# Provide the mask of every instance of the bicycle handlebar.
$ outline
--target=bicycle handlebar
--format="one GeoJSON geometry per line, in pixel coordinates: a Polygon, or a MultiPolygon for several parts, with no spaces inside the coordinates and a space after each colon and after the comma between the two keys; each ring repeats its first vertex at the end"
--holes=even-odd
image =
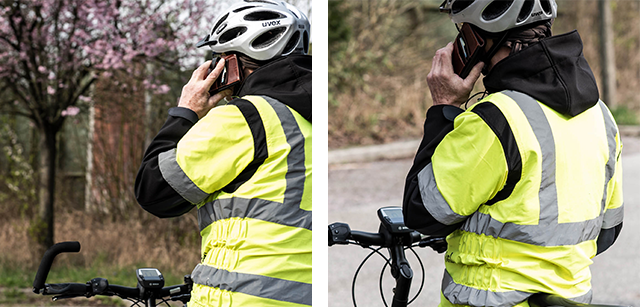
{"type": "Polygon", "coordinates": [[[353,240],[363,245],[372,246],[385,246],[385,239],[383,235],[379,233],[374,233],[359,231],[351,231],[350,236],[353,240]]]}
{"type": "Polygon", "coordinates": [[[75,283],[60,283],[58,284],[46,284],[44,289],[43,295],[57,295],[61,294],[70,295],[84,296],[86,294],[90,292],[91,288],[87,284],[75,283]]]}
{"type": "MultiPolygon", "coordinates": [[[[336,244],[356,244],[365,247],[377,246],[387,248],[391,257],[387,260],[391,270],[391,274],[396,281],[391,307],[405,307],[410,303],[409,296],[410,287],[413,277],[413,272],[405,256],[405,249],[415,246],[424,247],[428,246],[439,252],[446,250],[446,239],[439,237],[430,237],[421,235],[418,231],[402,232],[392,232],[381,224],[377,233],[366,232],[362,231],[352,231],[347,223],[334,223],[328,226],[329,246],[336,244]]],[[[356,272],[352,286],[352,297],[355,305],[355,296],[353,292],[355,285],[356,272]]],[[[387,307],[386,302],[383,296],[383,301],[387,307]]],[[[422,286],[416,295],[420,293],[422,286]]],[[[424,281],[424,270],[423,272],[423,283],[424,281]]]]}
{"type": "Polygon", "coordinates": [[[156,299],[168,297],[172,300],[180,300],[184,302],[188,301],[190,297],[191,287],[192,282],[189,275],[185,276],[185,284],[169,286],[158,289],[146,289],[140,285],[137,287],[128,287],[117,285],[110,285],[106,279],[102,278],[95,278],[86,283],[68,283],[46,284],[45,283],[55,257],[60,253],[80,251],[80,243],[76,241],[70,242],[63,242],[56,244],[47,250],[44,254],[34,280],[33,287],[33,292],[37,294],[48,295],[57,295],[52,299],[68,298],[84,296],[89,297],[96,295],[117,296],[127,299],[147,299],[150,295],[156,299]]]}
{"type": "Polygon", "coordinates": [[[76,241],[69,241],[55,244],[45,252],[37,272],[33,285],[33,292],[38,294],[44,289],[44,285],[54,259],[58,254],[63,253],[76,253],[80,251],[80,243],[76,241]]]}
{"type": "Polygon", "coordinates": [[[431,237],[422,235],[416,231],[400,235],[392,235],[381,226],[378,233],[351,230],[348,224],[336,222],[328,226],[329,241],[327,245],[331,246],[335,244],[346,244],[353,243],[348,240],[352,240],[363,246],[377,246],[391,248],[395,246],[410,246],[416,243],[421,247],[429,246],[440,253],[446,250],[446,242],[444,237],[431,237]],[[394,237],[403,239],[401,240],[393,240],[394,237]]]}
{"type": "MultiPolygon", "coordinates": [[[[88,283],[83,284],[79,283],[59,283],[57,284],[46,284],[43,295],[53,295],[78,296],[86,296],[90,297],[96,295],[116,295],[125,298],[140,298],[140,289],[133,287],[129,287],[117,285],[108,285],[106,289],[103,291],[96,292],[88,283]]],[[[163,287],[160,291],[160,297],[165,297],[174,296],[177,294],[186,294],[190,293],[186,285],[172,285],[174,286],[163,287]]]]}

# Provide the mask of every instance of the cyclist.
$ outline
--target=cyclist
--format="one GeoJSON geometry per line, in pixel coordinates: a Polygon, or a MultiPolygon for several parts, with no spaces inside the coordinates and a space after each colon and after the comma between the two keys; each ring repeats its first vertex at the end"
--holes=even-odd
{"type": "Polygon", "coordinates": [[[306,16],[293,6],[282,2],[262,0],[236,2],[214,22],[210,34],[197,45],[210,47],[215,54],[237,54],[246,78],[232,90],[235,98],[226,105],[214,107],[227,93],[223,92],[209,97],[208,90],[222,70],[222,63],[207,77],[208,61],[198,68],[183,89],[178,106],[169,110],[168,119],[146,151],[135,184],[136,198],[144,209],[159,217],[179,216],[197,207],[200,232],[202,236],[201,263],[196,266],[192,274],[194,285],[189,306],[298,306],[311,305],[311,194],[312,166],[311,57],[308,53],[310,25],[306,16]]]}
{"type": "Polygon", "coordinates": [[[623,213],[620,154],[622,145],[616,124],[607,107],[600,100],[594,77],[582,53],[581,39],[576,31],[552,37],[550,27],[557,14],[557,5],[554,0],[445,0],[440,9],[449,13],[453,22],[471,24],[473,30],[486,41],[486,55],[465,80],[454,74],[452,66],[452,43],[437,51],[427,79],[433,99],[424,127],[424,136],[406,181],[403,206],[406,225],[427,234],[448,234],[444,276],[441,288],[441,306],[463,305],[478,306],[523,306],[528,297],[537,292],[553,293],[580,302],[590,302],[592,297],[589,266],[593,257],[613,244],[621,229],[623,213]],[[459,107],[466,101],[482,69],[486,73],[484,84],[489,95],[464,112],[459,107]]]}

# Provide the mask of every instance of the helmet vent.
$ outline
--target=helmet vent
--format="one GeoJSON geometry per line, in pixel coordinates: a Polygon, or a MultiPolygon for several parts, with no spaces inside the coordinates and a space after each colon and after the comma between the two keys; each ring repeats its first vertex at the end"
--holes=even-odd
{"type": "Polygon", "coordinates": [[[233,12],[236,13],[243,11],[247,9],[253,8],[256,6],[245,6],[234,10],[233,12]]]}
{"type": "Polygon", "coordinates": [[[243,19],[247,21],[265,21],[279,19],[285,18],[287,17],[279,13],[271,11],[260,11],[258,12],[254,12],[246,15],[243,19]]]}
{"type": "Polygon", "coordinates": [[[541,0],[541,5],[544,12],[549,15],[552,13],[551,4],[549,1],[550,0],[541,0]]]}
{"type": "Polygon", "coordinates": [[[247,31],[247,27],[237,27],[228,30],[219,37],[219,44],[223,44],[236,38],[241,35],[247,31]]]}
{"type": "Polygon", "coordinates": [[[300,32],[298,31],[296,31],[289,40],[286,45],[282,54],[286,54],[284,55],[291,53],[298,44],[300,36],[300,32]]]}
{"type": "Polygon", "coordinates": [[[525,0],[522,7],[517,19],[517,22],[521,22],[527,19],[527,18],[531,13],[533,9],[534,3],[534,1],[532,0],[525,0]]]}
{"type": "Polygon", "coordinates": [[[223,24],[223,25],[219,27],[219,29],[214,33],[219,34],[227,27],[227,24],[223,24]]]}
{"type": "Polygon", "coordinates": [[[487,6],[482,13],[482,18],[488,21],[493,20],[501,16],[510,8],[514,1],[515,0],[504,1],[498,0],[494,1],[487,6]]]}
{"type": "Polygon", "coordinates": [[[259,36],[251,43],[251,47],[256,49],[260,49],[265,48],[271,45],[279,39],[283,35],[286,30],[286,27],[278,27],[280,28],[275,28],[268,31],[264,33],[259,36]]]}
{"type": "Polygon", "coordinates": [[[228,18],[229,14],[228,13],[222,17],[216,24],[212,30],[211,33],[215,33],[215,32],[222,23],[228,18]]]}
{"type": "Polygon", "coordinates": [[[453,3],[451,9],[453,14],[456,14],[460,12],[470,6],[476,0],[458,0],[453,3]]]}
{"type": "Polygon", "coordinates": [[[262,0],[245,0],[245,2],[254,3],[264,3],[268,4],[277,5],[276,3],[270,1],[262,0]]]}
{"type": "Polygon", "coordinates": [[[307,31],[304,31],[303,34],[303,41],[304,53],[307,54],[308,54],[309,50],[309,35],[307,31]]]}

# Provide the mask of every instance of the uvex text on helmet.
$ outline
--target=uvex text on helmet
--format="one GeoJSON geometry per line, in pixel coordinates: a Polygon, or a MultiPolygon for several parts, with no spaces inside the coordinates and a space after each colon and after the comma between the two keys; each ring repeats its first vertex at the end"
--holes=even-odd
{"type": "Polygon", "coordinates": [[[441,11],[448,12],[451,18],[454,23],[470,23],[488,32],[496,33],[544,20],[549,20],[557,17],[557,5],[555,0],[445,0],[440,7],[441,11]]]}
{"type": "Polygon", "coordinates": [[[291,54],[308,54],[309,47],[310,25],[306,16],[295,7],[284,2],[268,0],[243,0],[242,2],[234,4],[216,20],[210,32],[203,40],[198,43],[197,47],[208,46],[216,53],[240,52],[254,59],[262,61],[291,54]]]}

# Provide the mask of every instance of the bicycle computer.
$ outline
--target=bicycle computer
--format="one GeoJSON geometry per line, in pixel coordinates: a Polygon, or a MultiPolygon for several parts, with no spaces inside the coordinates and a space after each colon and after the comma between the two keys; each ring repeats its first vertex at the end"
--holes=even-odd
{"type": "Polygon", "coordinates": [[[384,207],[378,209],[378,216],[382,224],[391,234],[401,234],[408,233],[412,231],[411,229],[405,226],[403,217],[402,208],[398,207],[384,207]]]}
{"type": "Polygon", "coordinates": [[[164,279],[162,273],[158,269],[152,268],[139,268],[136,272],[137,277],[139,285],[146,289],[156,289],[164,287],[164,279]]]}

